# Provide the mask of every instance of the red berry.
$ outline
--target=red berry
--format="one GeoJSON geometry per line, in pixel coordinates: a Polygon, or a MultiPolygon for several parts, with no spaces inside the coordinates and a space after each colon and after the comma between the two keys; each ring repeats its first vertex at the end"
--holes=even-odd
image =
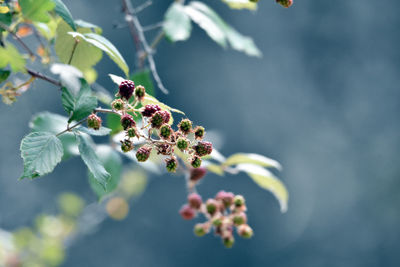
{"type": "Polygon", "coordinates": [[[191,207],[187,204],[186,204],[184,205],[183,205],[179,212],[183,219],[188,220],[190,220],[194,218],[196,214],[196,211],[191,207]]]}
{"type": "Polygon", "coordinates": [[[145,117],[150,117],[156,112],[161,110],[161,108],[157,105],[151,104],[149,104],[145,106],[142,112],[142,115],[145,117]]]}
{"type": "Polygon", "coordinates": [[[199,209],[202,203],[202,199],[200,195],[196,193],[191,193],[188,197],[188,202],[191,207],[195,209],[199,209]]]}
{"type": "Polygon", "coordinates": [[[212,143],[204,141],[199,141],[197,145],[193,146],[194,149],[197,155],[201,157],[211,154],[212,150],[212,143]]]}
{"type": "Polygon", "coordinates": [[[226,208],[232,205],[234,198],[234,194],[230,192],[220,191],[219,191],[216,196],[215,198],[218,200],[222,201],[222,202],[226,208]]]}
{"type": "Polygon", "coordinates": [[[171,115],[170,114],[168,111],[160,111],[163,117],[164,121],[164,123],[169,123],[171,115]]]}
{"type": "Polygon", "coordinates": [[[203,178],[207,173],[207,169],[203,167],[198,167],[200,168],[194,168],[190,170],[190,180],[196,182],[203,178]]]}
{"type": "Polygon", "coordinates": [[[139,162],[145,162],[149,158],[152,148],[150,147],[144,146],[140,148],[139,148],[136,154],[136,157],[139,162]]]}
{"type": "Polygon", "coordinates": [[[122,98],[126,98],[124,99],[129,100],[134,92],[135,86],[134,82],[129,80],[124,80],[126,81],[121,82],[119,86],[119,92],[118,92],[121,97],[122,98]]]}
{"type": "Polygon", "coordinates": [[[121,124],[125,131],[126,130],[129,128],[137,126],[136,125],[136,123],[132,116],[128,114],[125,114],[121,116],[121,124]]]}
{"type": "Polygon", "coordinates": [[[293,0],[276,0],[276,2],[286,8],[288,8],[293,4],[293,0]]]}

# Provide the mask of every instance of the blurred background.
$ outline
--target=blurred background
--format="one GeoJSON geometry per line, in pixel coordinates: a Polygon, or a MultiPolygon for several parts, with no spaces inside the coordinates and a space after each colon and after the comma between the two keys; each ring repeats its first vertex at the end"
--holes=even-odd
{"type": "MultiPolygon", "coordinates": [[[[188,117],[209,129],[217,130],[222,136],[220,151],[225,155],[241,152],[259,153],[278,160],[285,168],[278,174],[290,191],[289,211],[281,215],[278,203],[272,195],[256,186],[245,174],[221,177],[209,174],[198,189],[205,199],[221,189],[243,194],[247,201],[249,222],[256,234],[249,240],[238,240],[232,249],[225,249],[218,238],[209,235],[199,239],[192,234],[193,221],[183,221],[177,211],[186,200],[184,177],[170,175],[152,176],[146,192],[134,202],[125,221],[106,219],[95,231],[77,240],[69,249],[63,266],[175,266],[272,266],[276,267],[307,266],[400,266],[399,173],[400,145],[398,115],[400,111],[400,52],[399,48],[400,2],[395,0],[383,1],[342,0],[330,1],[296,0],[292,8],[284,9],[272,0],[260,1],[258,12],[230,10],[222,1],[204,1],[218,11],[224,19],[242,33],[253,37],[263,54],[262,59],[248,57],[241,53],[223,49],[214,43],[196,25],[189,41],[173,44],[164,41],[159,45],[155,58],[160,76],[171,94],[163,95],[157,90],[157,97],[169,105],[185,111],[188,117]]],[[[32,115],[43,110],[64,114],[58,91],[44,82],[39,81],[12,106],[0,105],[0,158],[0,227],[9,231],[32,224],[37,214],[55,212],[57,194],[66,191],[77,193],[88,203],[96,200],[87,181],[86,168],[79,158],[70,159],[48,176],[32,181],[16,181],[23,169],[19,149],[19,141],[29,130],[28,123],[32,115]]],[[[112,25],[125,23],[119,1],[88,1],[64,0],[75,18],[89,21],[102,27],[104,36],[111,40],[133,67],[135,49],[127,28],[115,29],[112,25]]],[[[152,6],[141,12],[139,18],[144,26],[160,21],[171,0],[154,0],[152,6]]],[[[114,63],[104,56],[98,67],[99,83],[111,91],[115,88],[107,73],[121,74],[114,63]]],[[[134,0],[134,7],[143,2],[134,0]]],[[[148,40],[152,39],[153,33],[148,33],[148,40]]]]}

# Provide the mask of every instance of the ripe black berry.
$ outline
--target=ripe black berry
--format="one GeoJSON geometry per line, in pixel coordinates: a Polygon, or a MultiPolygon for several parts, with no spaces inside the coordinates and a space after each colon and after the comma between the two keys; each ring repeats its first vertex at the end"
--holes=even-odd
{"type": "Polygon", "coordinates": [[[124,80],[126,81],[121,82],[119,86],[119,92],[118,92],[121,97],[127,100],[129,100],[131,97],[135,88],[135,86],[134,82],[129,80],[124,80]]]}
{"type": "Polygon", "coordinates": [[[145,117],[150,117],[156,112],[161,110],[161,108],[157,105],[151,104],[149,104],[145,106],[142,112],[142,115],[145,117]]]}

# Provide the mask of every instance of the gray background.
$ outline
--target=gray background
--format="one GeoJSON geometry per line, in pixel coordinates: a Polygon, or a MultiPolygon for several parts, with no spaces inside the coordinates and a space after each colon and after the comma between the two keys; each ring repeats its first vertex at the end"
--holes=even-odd
{"type": "MultiPolygon", "coordinates": [[[[190,118],[210,129],[218,129],[224,138],[221,150],[226,156],[235,152],[255,152],[277,159],[285,168],[279,175],[290,190],[289,212],[281,215],[277,202],[272,195],[260,189],[244,175],[220,177],[208,175],[199,189],[204,197],[212,196],[220,189],[231,190],[246,196],[249,208],[248,215],[256,236],[250,240],[239,240],[231,250],[224,249],[219,240],[211,236],[197,238],[192,235],[193,222],[181,221],[177,211],[186,198],[183,178],[167,175],[154,178],[144,196],[135,203],[127,219],[121,222],[107,220],[96,233],[83,238],[70,249],[64,266],[286,266],[400,266],[399,247],[399,155],[399,64],[399,1],[337,0],[333,1],[297,0],[291,9],[283,9],[271,0],[260,3],[258,12],[232,11],[218,1],[205,1],[221,13],[222,17],[242,33],[252,36],[264,55],[263,59],[250,58],[231,50],[225,51],[209,39],[203,31],[195,27],[189,42],[171,44],[165,41],[159,47],[155,58],[162,79],[171,92],[169,96],[157,95],[166,103],[185,111],[190,118]]],[[[20,139],[28,132],[28,121],[33,114],[46,109],[63,114],[58,92],[43,82],[38,82],[11,107],[0,104],[1,139],[0,184],[0,227],[10,230],[32,223],[34,216],[41,212],[55,212],[53,201],[58,193],[68,190],[82,194],[88,202],[95,199],[87,184],[85,167],[78,159],[69,160],[50,175],[34,181],[17,181],[23,165],[18,151],[20,139]]],[[[117,46],[128,62],[134,61],[134,48],[127,29],[113,29],[112,24],[123,20],[118,1],[87,1],[65,0],[75,18],[86,20],[102,26],[105,36],[117,46]]],[[[170,1],[155,0],[153,6],[139,14],[144,25],[159,22],[170,1]]],[[[121,73],[105,56],[98,68],[100,83],[109,88],[114,88],[106,73],[121,73]]]]}

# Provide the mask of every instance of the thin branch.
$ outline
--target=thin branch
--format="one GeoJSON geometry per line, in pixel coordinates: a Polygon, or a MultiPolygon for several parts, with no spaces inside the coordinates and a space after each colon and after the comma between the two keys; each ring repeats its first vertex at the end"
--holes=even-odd
{"type": "Polygon", "coordinates": [[[137,7],[133,10],[132,11],[136,14],[140,13],[142,11],[146,8],[153,4],[152,0],[149,0],[147,1],[141,5],[137,7]]]}
{"type": "Polygon", "coordinates": [[[144,35],[144,32],[139,20],[138,19],[130,2],[130,0],[122,0],[125,14],[125,19],[128,24],[130,29],[131,29],[131,28],[136,29],[135,34],[137,30],[138,37],[147,55],[147,59],[149,64],[150,69],[157,84],[160,89],[163,93],[168,94],[168,91],[164,86],[158,74],[155,63],[152,53],[152,49],[149,45],[144,35]]]}
{"type": "Polygon", "coordinates": [[[11,30],[8,26],[1,22],[0,23],[0,28],[4,29],[5,30],[11,34],[14,38],[15,39],[20,43],[25,50],[29,53],[30,57],[34,57],[37,56],[25,43],[18,35],[11,30]]]}
{"type": "Polygon", "coordinates": [[[72,126],[69,127],[69,126],[66,127],[68,128],[62,131],[55,135],[57,136],[57,137],[65,133],[70,131],[83,123],[87,120],[87,117],[85,117],[85,118],[81,120],[72,126]]]}
{"type": "Polygon", "coordinates": [[[26,68],[27,72],[32,76],[36,78],[38,78],[46,81],[52,84],[60,87],[62,86],[61,82],[58,81],[41,73],[35,71],[28,68],[26,68]]]}
{"type": "Polygon", "coordinates": [[[163,22],[159,22],[151,25],[145,26],[142,27],[142,28],[144,32],[149,31],[156,29],[157,29],[163,26],[163,22]]]}

